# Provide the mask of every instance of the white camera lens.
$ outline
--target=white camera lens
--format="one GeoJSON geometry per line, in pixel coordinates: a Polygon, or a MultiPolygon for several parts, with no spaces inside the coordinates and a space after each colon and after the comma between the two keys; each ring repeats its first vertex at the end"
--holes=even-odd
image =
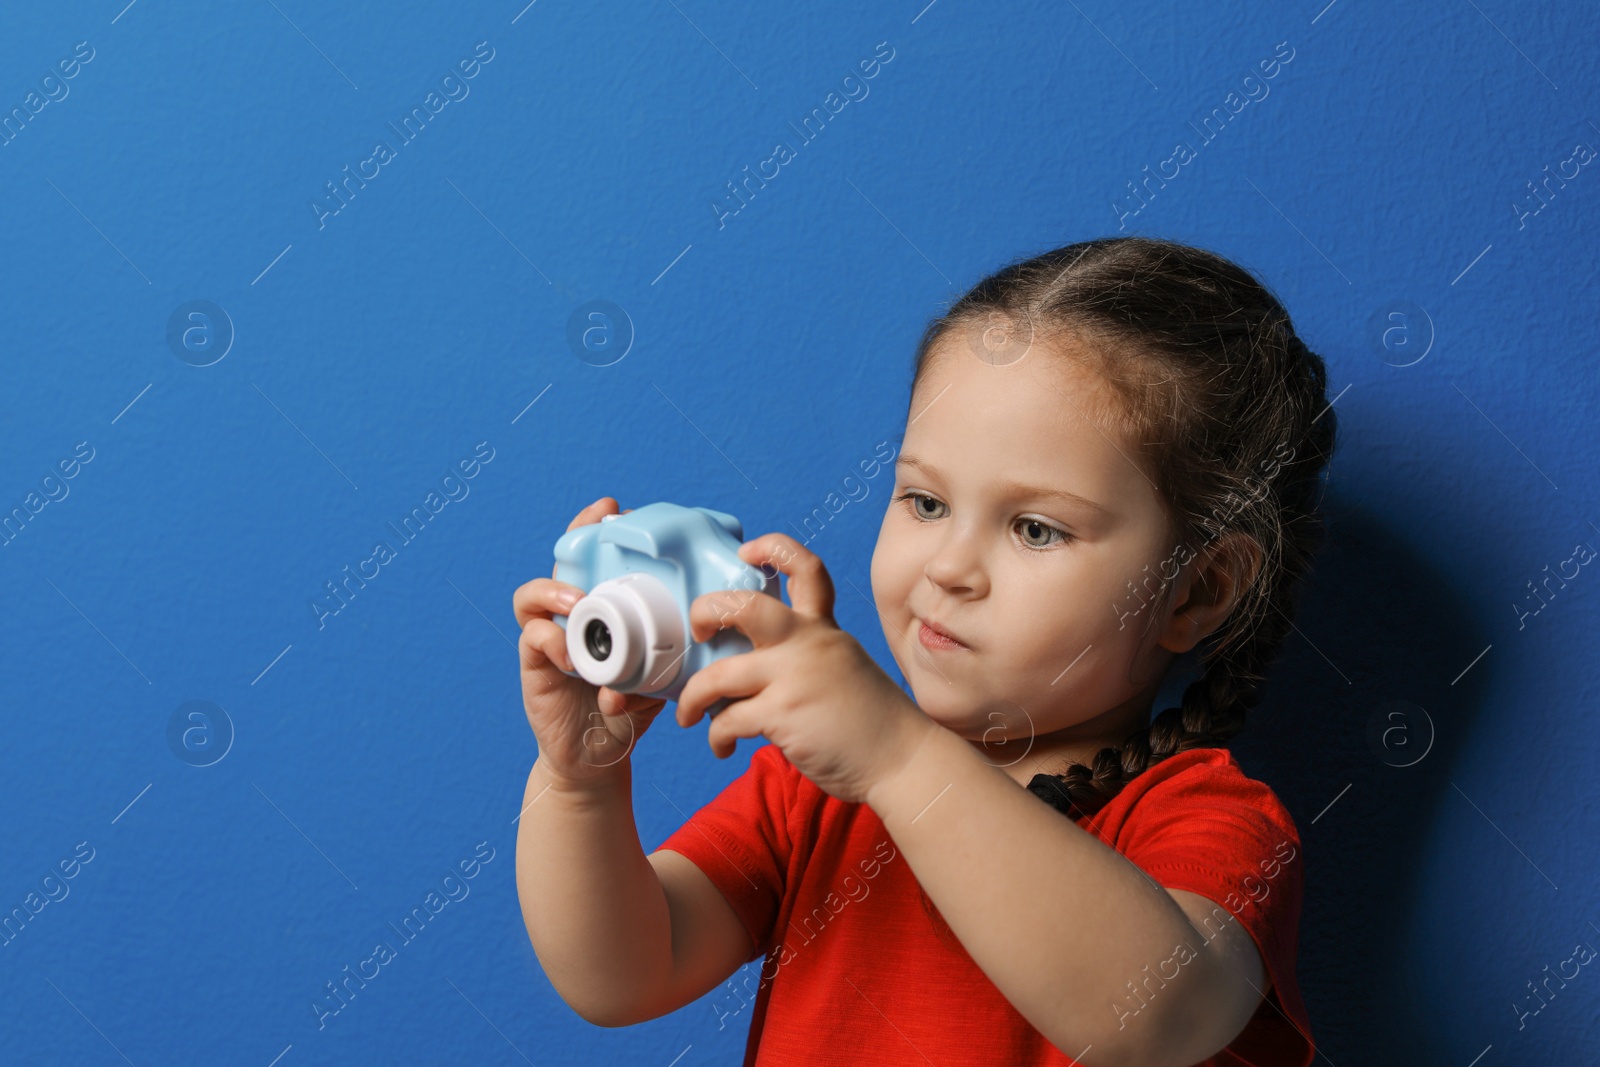
{"type": "Polygon", "coordinates": [[[682,669],[687,636],[678,604],[664,582],[650,574],[635,571],[597,584],[576,603],[566,623],[566,645],[575,670],[589,683],[623,692],[653,692],[671,685],[682,669]]]}

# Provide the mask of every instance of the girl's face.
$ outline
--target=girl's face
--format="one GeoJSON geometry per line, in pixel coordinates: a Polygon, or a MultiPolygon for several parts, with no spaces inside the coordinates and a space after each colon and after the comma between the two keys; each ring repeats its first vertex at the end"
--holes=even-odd
{"type": "Polygon", "coordinates": [[[1166,598],[1158,577],[1175,546],[1165,503],[1136,460],[1140,448],[1102,415],[1119,401],[1073,354],[1074,339],[1062,338],[1043,351],[1039,342],[1020,361],[997,367],[968,353],[958,329],[938,341],[933,360],[913,396],[891,499],[873,555],[870,580],[889,646],[921,709],[938,723],[981,746],[988,757],[1024,783],[1049,756],[1087,757],[1147,724],[1151,702],[1173,652],[1160,646],[1161,626],[1148,623],[1166,598]],[[958,644],[932,636],[930,626],[948,633],[958,644]]]}

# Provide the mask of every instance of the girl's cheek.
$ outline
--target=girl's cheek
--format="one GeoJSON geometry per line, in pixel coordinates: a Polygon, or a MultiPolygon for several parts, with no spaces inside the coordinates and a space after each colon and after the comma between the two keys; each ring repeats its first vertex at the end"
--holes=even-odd
{"type": "Polygon", "coordinates": [[[885,532],[881,533],[870,564],[869,578],[875,602],[886,608],[893,595],[893,580],[891,574],[893,550],[885,532]]]}

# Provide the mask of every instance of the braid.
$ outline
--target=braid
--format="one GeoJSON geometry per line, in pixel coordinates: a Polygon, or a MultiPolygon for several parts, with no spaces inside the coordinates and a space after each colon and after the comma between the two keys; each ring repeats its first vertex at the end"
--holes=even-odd
{"type": "Polygon", "coordinates": [[[1163,710],[1148,727],[1130,734],[1119,748],[1104,747],[1095,754],[1092,766],[1074,762],[1063,774],[1034,774],[1026,789],[1069,816],[1092,816],[1133,778],[1167,757],[1196,748],[1221,747],[1243,728],[1248,712],[1259,703],[1265,666],[1276,653],[1290,628],[1288,617],[1274,612],[1237,648],[1218,653],[1201,676],[1185,687],[1180,706],[1163,710]]]}
{"type": "Polygon", "coordinates": [[[1070,816],[1095,814],[1135,776],[1170,756],[1195,748],[1225,747],[1260,701],[1266,669],[1291,629],[1295,594],[1325,536],[1318,492],[1335,444],[1337,419],[1327,398],[1325,362],[1298,337],[1282,303],[1247,270],[1209,251],[1158,239],[1129,236],[1079,242],[1010,264],[979,283],[924,330],[912,383],[921,378],[937,340],[952,329],[999,314],[1028,325],[1027,336],[1056,327],[1086,336],[1102,377],[1121,398],[1121,420],[1143,445],[1152,475],[1169,507],[1181,545],[1201,546],[1220,538],[1231,553],[1250,542],[1260,555],[1226,620],[1201,640],[1203,673],[1186,687],[1179,706],[1165,709],[1146,726],[1059,774],[1036,773],[1026,788],[1070,816]]]}

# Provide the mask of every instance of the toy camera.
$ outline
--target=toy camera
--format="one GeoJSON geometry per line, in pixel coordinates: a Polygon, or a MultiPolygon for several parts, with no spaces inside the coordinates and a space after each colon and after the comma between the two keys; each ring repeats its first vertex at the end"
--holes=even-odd
{"type": "MultiPolygon", "coordinates": [[[[689,609],[695,599],[707,592],[744,589],[779,597],[778,572],[768,576],[736,555],[744,534],[736,517],[710,509],[657,502],[568,530],[555,544],[555,579],[586,591],[567,616],[551,616],[566,632],[566,646],[576,671],[563,672],[619,692],[675,700],[694,673],[718,659],[753,649],[748,637],[727,627],[702,643],[690,640],[689,609]]],[[[723,697],[707,709],[712,715],[729,702],[723,697]]]]}

